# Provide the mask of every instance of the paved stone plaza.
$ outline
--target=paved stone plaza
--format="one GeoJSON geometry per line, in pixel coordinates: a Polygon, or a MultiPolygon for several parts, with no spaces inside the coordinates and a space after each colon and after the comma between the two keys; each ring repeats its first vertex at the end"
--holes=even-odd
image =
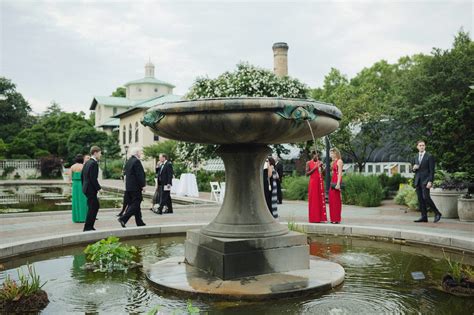
{"type": "MultiPolygon", "coordinates": [[[[474,239],[474,223],[461,222],[457,219],[448,219],[442,218],[439,223],[432,223],[433,218],[429,217],[430,223],[416,223],[412,222],[420,216],[418,212],[410,211],[405,207],[395,204],[390,200],[385,200],[380,207],[366,208],[356,206],[344,205],[342,211],[343,217],[342,224],[337,226],[332,224],[312,224],[320,229],[326,227],[331,231],[336,231],[346,227],[360,227],[383,228],[431,234],[437,237],[460,237],[471,241],[471,247],[474,239]]],[[[34,240],[40,238],[57,236],[63,234],[78,233],[82,231],[84,224],[72,223],[70,211],[59,211],[55,212],[43,212],[16,214],[5,214],[1,216],[0,225],[0,238],[2,247],[15,242],[34,240]]],[[[208,224],[216,215],[221,207],[217,203],[210,201],[210,193],[200,193],[200,198],[182,198],[195,203],[186,205],[176,204],[174,214],[157,215],[143,207],[143,216],[148,228],[155,226],[193,224],[208,224]]],[[[278,207],[280,222],[293,221],[300,223],[307,223],[307,201],[292,201],[284,200],[283,204],[278,207]]],[[[97,222],[95,226],[98,231],[115,229],[122,230],[116,218],[119,209],[103,209],[99,213],[97,222]]],[[[104,187],[117,188],[123,187],[123,182],[116,180],[106,180],[102,182],[104,187]]],[[[150,196],[153,192],[153,188],[148,186],[146,195],[150,196]]],[[[129,228],[136,226],[132,219],[128,224],[129,228]]]]}

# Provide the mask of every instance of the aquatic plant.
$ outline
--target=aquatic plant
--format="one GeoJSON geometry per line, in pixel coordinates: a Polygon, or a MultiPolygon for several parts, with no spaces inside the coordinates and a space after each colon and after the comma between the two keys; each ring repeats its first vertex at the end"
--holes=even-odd
{"type": "Polygon", "coordinates": [[[45,282],[41,284],[40,278],[37,274],[35,268],[31,265],[27,264],[28,273],[26,275],[20,267],[17,271],[18,273],[18,282],[14,280],[8,274],[0,291],[0,300],[7,301],[18,301],[22,297],[26,297],[34,294],[40,290],[47,283],[45,282]]]}
{"type": "Polygon", "coordinates": [[[117,270],[127,271],[128,269],[137,265],[133,260],[138,252],[134,246],[125,245],[119,242],[119,238],[115,236],[110,236],[106,239],[103,239],[93,244],[88,245],[83,252],[87,255],[86,257],[90,264],[86,264],[86,269],[91,269],[95,272],[111,272],[117,270]]]}

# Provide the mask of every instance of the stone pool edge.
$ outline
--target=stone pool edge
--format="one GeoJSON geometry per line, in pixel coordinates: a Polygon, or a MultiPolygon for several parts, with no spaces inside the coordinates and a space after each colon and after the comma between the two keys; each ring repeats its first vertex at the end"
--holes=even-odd
{"type": "MultiPolygon", "coordinates": [[[[173,224],[141,227],[117,228],[91,232],[79,232],[54,236],[31,239],[31,240],[9,243],[0,245],[0,261],[22,255],[45,250],[52,248],[57,248],[80,244],[99,240],[107,237],[113,235],[123,238],[141,236],[152,236],[163,235],[182,234],[191,229],[195,229],[203,227],[208,224],[173,224]]],[[[443,234],[391,228],[350,225],[341,224],[336,225],[301,223],[296,223],[297,226],[302,228],[306,233],[342,236],[371,237],[377,237],[408,244],[427,245],[474,253],[474,239],[460,236],[448,236],[443,234]]],[[[280,223],[286,225],[286,222],[280,223]]]]}

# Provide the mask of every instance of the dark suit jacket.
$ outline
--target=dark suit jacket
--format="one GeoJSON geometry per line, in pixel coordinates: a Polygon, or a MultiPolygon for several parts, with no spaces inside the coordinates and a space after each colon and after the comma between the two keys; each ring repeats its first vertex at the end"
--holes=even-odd
{"type": "Polygon", "coordinates": [[[85,195],[88,196],[92,195],[96,195],[101,188],[101,187],[98,181],[98,177],[99,169],[97,161],[91,158],[84,166],[81,173],[82,190],[85,195]]]}
{"type": "Polygon", "coordinates": [[[142,164],[140,160],[133,155],[127,162],[125,166],[126,185],[125,186],[126,191],[141,191],[146,185],[146,179],[144,169],[142,164]]]}
{"type": "Polygon", "coordinates": [[[414,183],[415,186],[420,185],[425,185],[429,182],[433,182],[434,178],[435,166],[435,160],[433,156],[426,152],[425,151],[423,158],[421,162],[419,160],[419,155],[418,153],[413,162],[419,165],[419,168],[416,170],[414,170],[415,174],[414,183]]]}
{"type": "Polygon", "coordinates": [[[275,169],[278,174],[280,182],[281,182],[281,181],[283,177],[283,164],[280,162],[279,162],[275,165],[275,169]]]}
{"type": "Polygon", "coordinates": [[[160,186],[163,185],[171,185],[172,183],[173,173],[174,175],[172,164],[168,161],[166,161],[166,163],[162,165],[158,174],[158,183],[160,186]]]}

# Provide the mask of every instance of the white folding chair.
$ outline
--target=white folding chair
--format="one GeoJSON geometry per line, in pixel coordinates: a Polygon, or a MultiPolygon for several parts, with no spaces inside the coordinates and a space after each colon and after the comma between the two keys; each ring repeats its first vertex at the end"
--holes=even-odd
{"type": "Polygon", "coordinates": [[[222,203],[224,199],[225,195],[226,182],[225,184],[225,182],[221,182],[220,185],[220,190],[219,203],[222,203]]]}
{"type": "Polygon", "coordinates": [[[219,201],[220,200],[221,190],[220,186],[218,182],[210,182],[211,190],[211,200],[219,201]]]}

